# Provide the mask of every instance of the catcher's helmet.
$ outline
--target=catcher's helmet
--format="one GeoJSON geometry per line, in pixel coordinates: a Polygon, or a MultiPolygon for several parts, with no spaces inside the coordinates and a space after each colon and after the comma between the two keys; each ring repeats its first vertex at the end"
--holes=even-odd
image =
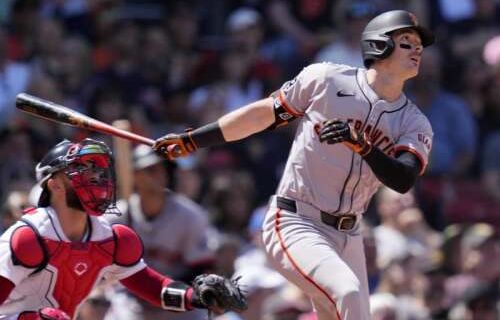
{"type": "Polygon", "coordinates": [[[415,15],[405,10],[393,10],[381,14],[372,19],[366,26],[361,37],[361,45],[364,64],[367,68],[376,60],[387,58],[394,51],[394,42],[390,35],[394,31],[407,28],[413,29],[419,34],[424,47],[428,46],[434,43],[435,39],[433,33],[429,30],[419,25],[415,15]]]}
{"type": "Polygon", "coordinates": [[[36,175],[38,183],[43,189],[38,201],[38,206],[42,207],[46,207],[50,205],[50,194],[47,186],[47,182],[56,172],[63,171],[69,179],[74,190],[82,206],[87,213],[91,215],[101,215],[108,209],[114,210],[116,202],[115,194],[116,186],[111,152],[107,146],[102,142],[90,139],[85,139],[78,143],[74,143],[68,140],[63,140],[51,149],[36,166],[36,175]]]}

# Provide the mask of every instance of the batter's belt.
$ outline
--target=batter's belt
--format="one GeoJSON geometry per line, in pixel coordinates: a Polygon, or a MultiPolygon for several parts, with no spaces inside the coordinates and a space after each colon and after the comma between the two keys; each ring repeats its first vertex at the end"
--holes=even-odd
{"type": "MultiPolygon", "coordinates": [[[[320,212],[321,221],[326,224],[334,228],[339,231],[343,231],[344,232],[353,230],[356,226],[358,218],[356,214],[348,214],[334,215],[321,210],[313,209],[320,212]]],[[[276,206],[281,209],[296,213],[297,211],[297,202],[294,200],[286,198],[279,196],[275,197],[276,202],[276,206]]],[[[299,203],[299,211],[300,209],[300,205],[307,205],[305,204],[299,203]]],[[[306,206],[311,207],[310,204],[306,206]]],[[[303,211],[309,211],[308,209],[303,211]]]]}

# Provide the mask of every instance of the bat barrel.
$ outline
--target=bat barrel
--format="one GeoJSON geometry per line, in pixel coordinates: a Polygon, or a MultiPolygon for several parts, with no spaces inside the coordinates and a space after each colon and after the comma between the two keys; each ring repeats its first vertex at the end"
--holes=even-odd
{"type": "Polygon", "coordinates": [[[45,100],[25,93],[19,93],[16,98],[16,107],[21,110],[41,118],[75,127],[98,132],[105,134],[112,135],[151,146],[154,144],[154,140],[114,127],[110,125],[87,116],[76,111],[50,101],[45,100]]]}

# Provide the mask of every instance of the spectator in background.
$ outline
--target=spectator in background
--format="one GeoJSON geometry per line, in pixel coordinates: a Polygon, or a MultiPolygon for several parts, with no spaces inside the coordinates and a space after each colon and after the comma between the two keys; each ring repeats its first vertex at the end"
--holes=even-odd
{"type": "Polygon", "coordinates": [[[190,108],[190,112],[200,114],[200,121],[212,121],[224,114],[234,110],[243,104],[247,104],[264,95],[262,82],[253,75],[251,71],[253,62],[247,53],[236,48],[230,48],[223,53],[220,62],[220,78],[211,85],[199,87],[193,91],[189,102],[190,108]]]}
{"type": "Polygon", "coordinates": [[[263,320],[316,320],[316,314],[311,311],[312,307],[306,295],[301,292],[296,286],[288,282],[280,289],[280,290],[272,295],[268,300],[265,306],[263,320]]]}
{"type": "Polygon", "coordinates": [[[29,66],[21,62],[15,62],[9,58],[8,34],[5,28],[0,26],[0,115],[0,128],[10,125],[15,111],[15,98],[18,93],[25,91],[29,83],[31,75],[31,71],[29,66]]]}
{"type": "Polygon", "coordinates": [[[491,225],[484,223],[477,223],[470,226],[466,227],[461,238],[460,245],[461,258],[460,263],[461,271],[448,277],[445,284],[446,296],[449,305],[453,305],[460,301],[469,287],[483,283],[494,283],[499,281],[500,277],[500,270],[498,267],[498,261],[500,261],[500,252],[498,244],[498,237],[495,233],[495,231],[491,225]]]}
{"type": "Polygon", "coordinates": [[[87,112],[91,117],[110,124],[117,119],[127,118],[129,107],[126,103],[126,100],[120,87],[112,85],[108,85],[96,89],[89,101],[89,106],[87,112]]]}
{"type": "Polygon", "coordinates": [[[369,292],[372,293],[376,290],[379,284],[381,273],[380,269],[377,263],[378,253],[377,245],[376,240],[374,234],[373,227],[366,223],[362,226],[364,249],[366,260],[366,265],[368,278],[369,292]]]}
{"type": "Polygon", "coordinates": [[[403,210],[416,206],[415,197],[412,191],[402,194],[396,192],[388,188],[382,187],[376,195],[376,204],[377,212],[380,218],[380,224],[372,229],[376,243],[377,251],[377,263],[380,268],[384,268],[394,260],[398,260],[404,257],[408,254],[408,245],[404,235],[399,228],[398,223],[398,216],[403,210]]]}
{"type": "Polygon", "coordinates": [[[481,165],[481,173],[480,175],[482,187],[485,192],[496,201],[500,202],[500,162],[498,158],[500,154],[500,131],[490,134],[487,138],[485,143],[481,154],[482,158],[481,165]]]}
{"type": "Polygon", "coordinates": [[[141,90],[143,84],[143,80],[139,72],[140,59],[142,52],[142,48],[140,44],[141,30],[136,21],[120,20],[114,24],[108,40],[110,43],[109,54],[112,58],[112,63],[108,64],[108,68],[99,73],[95,74],[91,80],[94,87],[97,88],[107,86],[112,86],[120,89],[121,93],[125,98],[128,103],[135,103],[138,99],[137,95],[141,90]]]}
{"type": "MultiPolygon", "coordinates": [[[[144,258],[146,262],[160,272],[174,276],[178,279],[188,282],[192,280],[196,274],[207,272],[213,267],[214,252],[208,248],[208,238],[212,231],[208,221],[207,213],[199,206],[185,197],[175,193],[166,187],[171,176],[167,175],[166,161],[155,154],[149,146],[141,145],[134,149],[133,154],[134,179],[135,193],[128,198],[121,201],[122,216],[109,216],[109,220],[114,223],[121,223],[131,226],[141,238],[144,245],[144,258]]],[[[184,313],[173,313],[148,306],[124,292],[118,292],[113,299],[113,319],[133,319],[137,320],[166,318],[175,320],[184,319],[195,320],[204,319],[205,313],[197,310],[184,313]],[[128,304],[135,307],[129,308],[128,304]]]]}
{"type": "Polygon", "coordinates": [[[209,244],[210,248],[215,251],[215,259],[214,272],[216,272],[227,277],[232,277],[235,272],[235,262],[241,252],[244,242],[240,236],[230,232],[219,231],[215,236],[210,239],[209,244]]]}
{"type": "Polygon", "coordinates": [[[369,21],[375,15],[376,10],[372,2],[364,0],[357,0],[353,1],[341,1],[338,6],[340,13],[337,13],[338,18],[337,20],[339,36],[331,43],[320,50],[314,59],[317,62],[329,62],[354,66],[363,67],[363,62],[359,44],[361,40],[361,35],[364,28],[369,21]]]}
{"type": "Polygon", "coordinates": [[[63,45],[64,40],[66,36],[66,31],[61,23],[54,19],[41,19],[38,27],[35,47],[37,54],[33,58],[32,64],[34,73],[37,75],[44,74],[54,77],[60,74],[61,64],[61,60],[60,62],[61,55],[60,51],[63,45]]]}
{"type": "Polygon", "coordinates": [[[106,294],[106,290],[102,287],[98,287],[93,290],[81,306],[76,320],[102,320],[106,319],[106,315],[110,307],[111,303],[109,299],[106,294]]]}
{"type": "Polygon", "coordinates": [[[397,320],[397,306],[398,300],[390,293],[377,293],[370,296],[370,314],[372,320],[397,320]]]}
{"type": "MultiPolygon", "coordinates": [[[[8,23],[9,34],[8,39],[8,57],[13,60],[25,62],[33,58],[34,54],[36,54],[35,47],[37,31],[39,24],[40,17],[39,12],[41,0],[13,0],[8,23]]],[[[5,47],[1,46],[4,51],[5,47]]]]}
{"type": "Polygon", "coordinates": [[[500,312],[498,304],[500,299],[498,284],[492,283],[486,283],[473,286],[467,289],[464,295],[464,299],[467,309],[464,319],[467,320],[497,320],[500,316],[500,312]]]}
{"type": "Polygon", "coordinates": [[[30,207],[29,202],[28,196],[28,192],[20,190],[14,190],[9,192],[4,201],[0,211],[0,216],[1,220],[0,227],[0,232],[4,232],[7,228],[14,224],[24,213],[23,211],[29,207],[30,207]]]}
{"type": "Polygon", "coordinates": [[[267,19],[271,22],[271,27],[275,33],[272,40],[274,49],[273,60],[280,65],[286,74],[283,74],[285,78],[293,77],[304,65],[304,60],[310,60],[319,48],[332,41],[333,35],[332,10],[335,0],[318,0],[314,1],[304,0],[285,1],[283,0],[275,0],[270,1],[266,9],[268,15],[267,19]]]}
{"type": "Polygon", "coordinates": [[[419,77],[413,79],[411,93],[416,104],[420,106],[422,111],[428,118],[434,130],[434,136],[429,165],[428,174],[438,176],[464,176],[468,174],[470,167],[474,160],[478,138],[477,125],[470,109],[463,99],[443,89],[440,82],[442,61],[440,51],[431,48],[423,53],[424,56],[421,63],[419,77]]]}
{"type": "Polygon", "coordinates": [[[273,269],[261,266],[255,266],[248,264],[235,271],[235,276],[240,278],[238,282],[242,287],[246,294],[248,305],[248,309],[240,314],[238,314],[231,312],[215,318],[215,320],[261,320],[263,319],[266,300],[286,285],[286,279],[273,269]]]}
{"type": "Polygon", "coordinates": [[[447,36],[451,46],[452,55],[464,61],[472,57],[480,55],[485,44],[490,38],[500,32],[500,12],[497,1],[493,0],[473,0],[473,16],[462,19],[450,24],[447,29],[448,33],[447,36]]]}
{"type": "Polygon", "coordinates": [[[176,0],[171,2],[169,6],[168,14],[165,19],[165,25],[172,41],[172,48],[171,61],[169,71],[168,88],[173,89],[187,87],[196,87],[211,80],[211,66],[215,63],[216,56],[212,49],[203,47],[199,37],[200,17],[193,9],[188,1],[180,1],[176,0]]]}
{"type": "Polygon", "coordinates": [[[87,105],[89,102],[89,96],[92,88],[89,86],[90,79],[93,73],[91,57],[91,52],[88,42],[83,38],[71,37],[65,39],[59,48],[58,59],[60,65],[59,73],[55,74],[55,78],[58,82],[65,97],[64,105],[81,112],[87,113],[87,105]]]}
{"type": "Polygon", "coordinates": [[[0,132],[0,154],[2,155],[2,159],[0,162],[0,198],[11,190],[19,189],[20,190],[28,190],[35,181],[33,171],[31,168],[33,167],[33,158],[31,142],[32,139],[29,131],[24,129],[13,129],[0,132]]]}
{"type": "Polygon", "coordinates": [[[138,107],[144,112],[147,119],[153,125],[157,125],[163,123],[167,120],[171,121],[167,115],[163,90],[168,79],[168,71],[170,64],[171,45],[169,36],[163,28],[156,26],[146,27],[143,31],[144,36],[140,41],[142,48],[142,53],[139,58],[139,72],[143,83],[138,94],[138,107]]]}
{"type": "Polygon", "coordinates": [[[277,63],[273,62],[271,58],[265,56],[265,48],[269,43],[264,42],[265,26],[262,17],[258,11],[250,8],[239,8],[231,13],[227,20],[226,27],[228,34],[228,46],[237,50],[243,55],[248,56],[250,67],[250,76],[255,78],[263,83],[264,96],[270,94],[272,90],[278,86],[282,75],[282,71],[279,67],[277,63]]]}
{"type": "Polygon", "coordinates": [[[205,200],[206,207],[210,210],[214,223],[218,229],[225,231],[239,237],[244,241],[248,241],[246,233],[246,228],[252,212],[253,201],[253,197],[255,193],[253,178],[246,171],[230,170],[224,170],[214,174],[210,179],[209,192],[205,200]]]}

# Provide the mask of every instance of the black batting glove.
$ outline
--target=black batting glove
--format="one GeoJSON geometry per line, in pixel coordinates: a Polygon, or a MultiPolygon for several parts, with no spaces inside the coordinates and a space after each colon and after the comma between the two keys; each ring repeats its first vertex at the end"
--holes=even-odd
{"type": "Polygon", "coordinates": [[[334,144],[345,141],[350,138],[350,129],[349,125],[345,122],[335,118],[335,119],[328,120],[323,122],[322,126],[319,131],[319,136],[320,142],[327,142],[327,144],[334,144]]]}
{"type": "Polygon", "coordinates": [[[363,157],[369,154],[372,150],[372,145],[366,134],[356,130],[353,125],[335,118],[330,120],[324,121],[318,133],[320,142],[326,142],[330,144],[342,143],[353,151],[359,154],[363,157]]]}

